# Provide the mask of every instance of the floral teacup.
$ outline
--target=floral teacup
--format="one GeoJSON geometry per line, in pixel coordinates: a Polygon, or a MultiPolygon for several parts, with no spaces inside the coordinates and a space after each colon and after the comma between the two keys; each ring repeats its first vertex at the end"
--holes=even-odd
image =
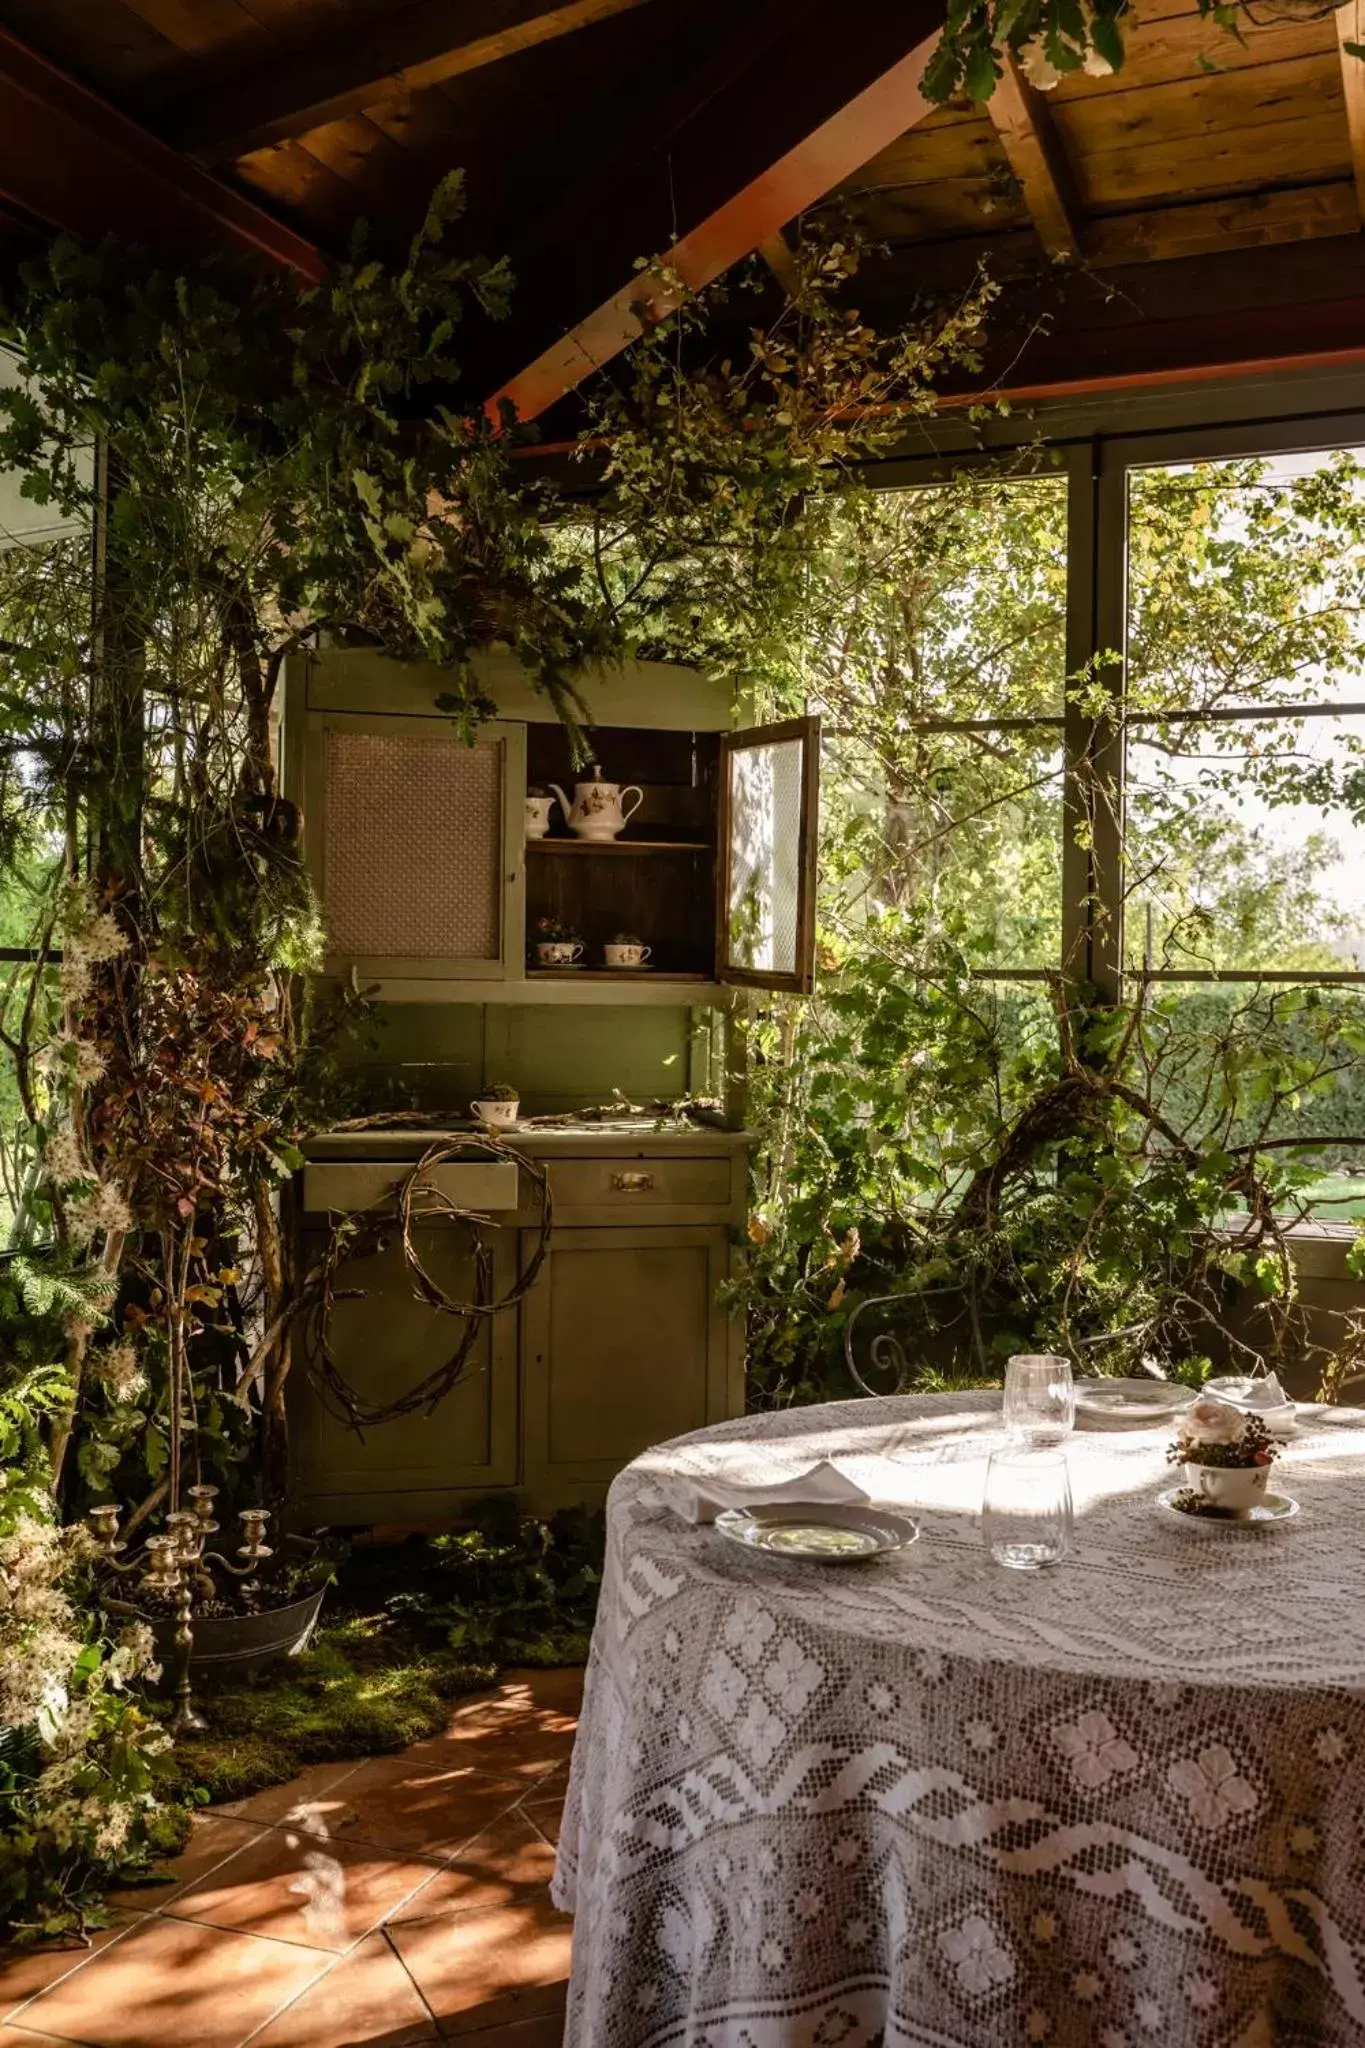
{"type": "Polygon", "coordinates": [[[539,797],[527,796],[524,801],[525,835],[527,839],[542,839],[548,832],[554,799],[550,797],[539,797]]]}
{"type": "Polygon", "coordinates": [[[519,1102],[517,1098],[488,1097],[474,1099],[470,1105],[471,1112],[478,1121],[489,1127],[505,1129],[515,1127],[519,1113],[519,1102]]]}
{"type": "Polygon", "coordinates": [[[611,942],[604,945],[604,959],[609,968],[626,968],[630,969],[642,967],[648,961],[652,949],[648,946],[637,942],[611,942]]]}
{"type": "Polygon", "coordinates": [[[1269,1465],[1242,1467],[1211,1466],[1187,1460],[1183,1467],[1186,1484],[1205,1502],[1226,1511],[1244,1513],[1264,1501],[1271,1470],[1269,1465]]]}
{"type": "Polygon", "coordinates": [[[566,940],[547,940],[537,943],[535,950],[540,965],[546,967],[568,967],[580,960],[584,951],[582,943],[566,940]]]}

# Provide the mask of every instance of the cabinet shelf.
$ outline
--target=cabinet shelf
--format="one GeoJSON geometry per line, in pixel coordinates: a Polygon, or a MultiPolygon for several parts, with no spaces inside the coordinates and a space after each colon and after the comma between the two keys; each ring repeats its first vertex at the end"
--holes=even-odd
{"type": "Polygon", "coordinates": [[[715,851],[710,842],[701,840],[629,840],[590,841],[582,839],[547,838],[527,839],[527,852],[543,852],[564,855],[594,855],[708,853],[715,851]]]}
{"type": "Polygon", "coordinates": [[[640,969],[578,968],[527,968],[526,980],[540,983],[572,981],[609,982],[616,984],[649,982],[653,983],[668,982],[693,984],[710,982],[711,976],[702,971],[674,970],[661,969],[654,972],[640,969]]]}

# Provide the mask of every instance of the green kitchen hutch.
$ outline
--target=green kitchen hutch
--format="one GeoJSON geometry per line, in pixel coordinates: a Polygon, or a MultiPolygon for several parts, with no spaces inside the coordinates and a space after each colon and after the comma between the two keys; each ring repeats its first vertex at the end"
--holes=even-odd
{"type": "MultiPolygon", "coordinates": [[[[516,1489],[532,1510],[599,1501],[616,1470],[648,1444],[743,1410],[743,1330],[717,1301],[746,1212],[747,1149],[725,1018],[745,989],[810,989],[819,730],[812,719],[734,732],[729,689],[686,669],[641,662],[584,683],[598,774],[643,791],[625,832],[604,844],[571,836],[557,801],[549,835],[528,839],[527,792],[581,781],[563,725],[512,659],[487,658],[479,676],[497,716],[468,736],[439,707],[442,672],[338,647],[295,663],[286,692],[283,756],[330,935],[324,983],[347,979],[371,991],[378,1027],[365,1063],[376,1100],[407,1096],[431,1124],[335,1131],[314,1141],[293,1195],[304,1266],[318,1255],[336,1218],[382,1200],[431,1141],[457,1133],[473,1099],[498,1082],[518,1089],[524,1114],[563,1120],[518,1130],[511,1144],[545,1165],[555,1204],[549,1256],[524,1301],[484,1324],[461,1381],[439,1406],[359,1432],[329,1411],[303,1371],[292,1377],[293,1489],[306,1519],[341,1524],[440,1520],[494,1489],[516,1489]],[[695,1096],[724,1100],[727,1110],[688,1125],[627,1109],[695,1096]],[[572,932],[582,950],[571,966],[541,967],[534,942],[543,928],[572,932]],[[651,949],[644,967],[606,967],[603,947],[627,933],[651,949]]],[[[396,1242],[338,1277],[355,1295],[336,1304],[332,1354],[361,1399],[376,1403],[417,1380],[453,1348],[452,1320],[415,1299],[396,1242]]],[[[456,1158],[436,1169],[441,1192],[494,1221],[494,1290],[500,1296],[521,1268],[539,1226],[539,1201],[514,1159],[456,1158]]],[[[468,1299],[472,1262],[467,1230],[437,1219],[421,1224],[422,1260],[452,1295],[468,1299]]]]}

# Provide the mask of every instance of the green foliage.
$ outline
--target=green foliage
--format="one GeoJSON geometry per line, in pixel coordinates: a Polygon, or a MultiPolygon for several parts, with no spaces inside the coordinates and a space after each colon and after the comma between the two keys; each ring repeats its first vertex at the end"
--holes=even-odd
{"type": "MultiPolygon", "coordinates": [[[[945,27],[927,68],[922,89],[929,100],[941,105],[961,92],[981,103],[991,98],[1008,55],[1015,57],[1034,86],[1045,90],[1076,69],[1100,78],[1122,70],[1126,32],[1134,14],[1132,0],[950,0],[945,27]]],[[[1219,29],[1241,38],[1240,19],[1246,8],[1245,0],[1199,0],[1199,12],[1219,29]]],[[[1206,68],[1217,68],[1205,58],[1206,68]]]]}
{"type": "Polygon", "coordinates": [[[72,1387],[65,1370],[51,1363],[52,1311],[70,1285],[66,1276],[42,1277],[13,1260],[0,1274],[16,1350],[0,1341],[0,1653],[0,1928],[13,1927],[31,1939],[82,1929],[97,1908],[100,1891],[145,1854],[148,1823],[158,1807],[166,1741],[129,1689],[149,1662],[150,1642],[142,1631],[126,1631],[115,1641],[93,1607],[80,1534],[56,1528],[42,1425],[67,1411],[72,1387]]]}
{"type": "MultiPolygon", "coordinates": [[[[1266,1303],[1256,1343],[1291,1349],[1301,1334],[1282,1228],[1314,1205],[1325,1168],[1343,1174],[1365,1132],[1365,1001],[1353,988],[1161,987],[1138,980],[1133,1002],[1113,1010],[1058,978],[1063,840],[1060,715],[1068,698],[1086,716],[1112,709],[1102,674],[1065,679],[1066,490],[1051,475],[980,471],[944,487],[839,503],[826,558],[807,557],[799,676],[825,721],[819,911],[820,985],[811,1002],[768,1004],[751,1029],[752,1115],[762,1135],[743,1300],[758,1399],[783,1401],[852,1390],[842,1363],[843,1325],[861,1298],[902,1293],[902,1333],[923,1384],[995,1378],[1011,1349],[1063,1348],[1085,1368],[1117,1370],[1152,1352],[1169,1365],[1204,1360],[1235,1301],[1266,1303]],[[1052,967],[1052,990],[992,979],[992,967],[1052,967]]],[[[1362,935],[1347,868],[1327,831],[1296,843],[1274,821],[1325,804],[1348,826],[1359,746],[1350,731],[1283,717],[1281,706],[1348,688],[1362,661],[1365,492],[1355,463],[1340,457],[1300,475],[1245,462],[1143,473],[1133,484],[1129,743],[1162,741],[1165,777],[1136,762],[1129,790],[1127,901],[1132,953],[1162,966],[1338,967],[1362,935]],[[1236,704],[1265,715],[1204,729],[1169,714],[1236,704]],[[1330,750],[1301,741],[1330,730],[1330,750]]]]}
{"type": "Polygon", "coordinates": [[[394,1622],[446,1643],[458,1653],[477,1657],[493,1656],[500,1663],[540,1667],[585,1662],[601,1574],[603,1535],[602,1518],[565,1510],[547,1522],[522,1516],[512,1501],[495,1496],[474,1508],[475,1527],[392,1550],[354,1551],[343,1583],[351,1597],[382,1598],[384,1610],[394,1622]]]}

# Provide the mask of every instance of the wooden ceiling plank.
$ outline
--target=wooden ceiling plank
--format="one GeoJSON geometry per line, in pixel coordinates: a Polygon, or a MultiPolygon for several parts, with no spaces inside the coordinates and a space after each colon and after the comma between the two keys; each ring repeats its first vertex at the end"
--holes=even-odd
{"type": "Polygon", "coordinates": [[[239,0],[122,0],[126,7],[182,51],[193,52],[212,50],[240,40],[259,41],[262,37],[261,25],[239,0]]]}
{"type": "Polygon", "coordinates": [[[167,108],[160,132],[206,161],[223,162],[385,100],[488,65],[645,4],[645,0],[412,0],[412,4],[368,18],[349,29],[274,60],[268,67],[167,108]]]}
{"type": "Polygon", "coordinates": [[[1245,248],[1257,248],[1353,233],[1358,227],[1354,189],[1348,181],[1339,180],[1315,186],[1285,188],[1180,206],[1169,206],[1093,221],[1084,237],[1085,256],[1094,267],[1102,269],[1245,248]]]}
{"type": "Polygon", "coordinates": [[[1081,253],[1080,211],[1069,163],[1042,96],[1031,87],[1008,56],[988,109],[1011,167],[1023,191],[1025,203],[1046,253],[1054,260],[1077,260],[1081,253]]]}
{"type": "Polygon", "coordinates": [[[1365,27],[1360,0],[1346,0],[1346,4],[1336,10],[1335,23],[1358,213],[1358,225],[1365,225],[1365,60],[1354,54],[1348,45],[1365,46],[1365,27]]]}
{"type": "MultiPolygon", "coordinates": [[[[867,9],[858,39],[848,38],[840,0],[811,0],[794,12],[790,0],[776,1],[743,22],[732,39],[645,129],[646,154],[632,166],[629,148],[618,153],[546,223],[546,232],[569,243],[591,219],[609,221],[608,192],[652,193],[656,208],[663,197],[674,222],[657,218],[649,228],[641,205],[624,210],[612,247],[593,250],[597,275],[610,259],[625,281],[491,393],[486,409],[496,421],[506,405],[523,421],[533,421],[675,307],[678,289],[700,291],[819,201],[900,134],[935,111],[920,89],[942,22],[934,0],[885,0],[867,9]],[[635,268],[651,246],[666,251],[666,267],[635,268]]],[[[571,290],[578,280],[562,246],[560,273],[571,290]]]]}
{"type": "Polygon", "coordinates": [[[1352,175],[1344,129],[1318,112],[1294,122],[1277,122],[1236,134],[1210,135],[1201,143],[1189,137],[1136,149],[1122,146],[1073,155],[1087,214],[1124,214],[1150,204],[1204,201],[1237,193],[1250,194],[1272,187],[1324,183],[1352,175]]]}
{"type": "Polygon", "coordinates": [[[1342,89],[1337,53],[1331,49],[1242,71],[1198,77],[1171,85],[1105,93],[1078,100],[1053,100],[1049,111],[1075,165],[1099,148],[1165,146],[1180,141],[1234,143],[1239,136],[1247,137],[1247,161],[1254,163],[1260,140],[1251,141],[1251,131],[1280,122],[1319,121],[1330,128],[1339,117],[1342,89]]]}
{"type": "Polygon", "coordinates": [[[1064,74],[1048,96],[1053,104],[1100,97],[1112,99],[1133,90],[1174,85],[1184,80],[1236,75],[1274,63],[1332,52],[1333,36],[1330,20],[1255,24],[1241,14],[1236,36],[1219,27],[1210,16],[1192,15],[1156,22],[1139,19],[1125,30],[1124,65],[1113,75],[1097,79],[1080,70],[1064,74]]]}
{"type": "Polygon", "coordinates": [[[181,54],[175,46],[120,0],[68,0],[58,11],[49,0],[4,0],[5,27],[98,92],[121,93],[181,63],[181,54]]]}
{"type": "Polygon", "coordinates": [[[228,247],[295,270],[311,282],[320,281],[328,269],[320,250],[256,204],[183,157],[8,32],[0,28],[0,198],[50,227],[95,240],[109,232],[162,253],[228,247]]]}

